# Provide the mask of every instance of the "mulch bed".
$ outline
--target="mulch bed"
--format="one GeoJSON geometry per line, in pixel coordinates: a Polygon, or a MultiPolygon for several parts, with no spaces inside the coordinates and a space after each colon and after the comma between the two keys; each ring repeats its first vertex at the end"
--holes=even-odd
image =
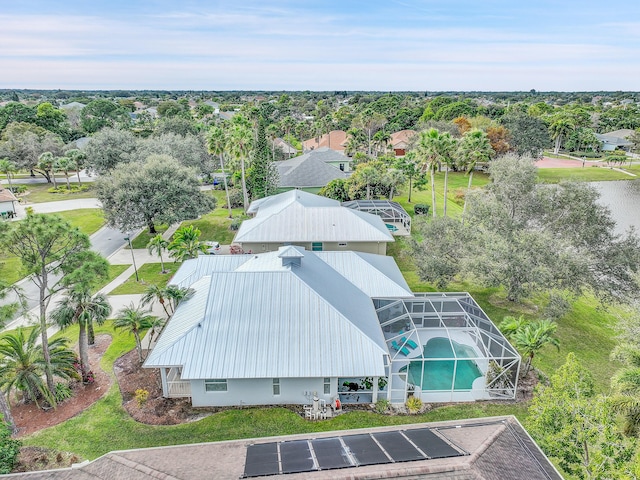
{"type": "Polygon", "coordinates": [[[73,393],[73,397],[59,404],[56,409],[42,410],[33,403],[26,404],[22,403],[12,406],[11,410],[18,429],[18,437],[25,436],[42,429],[59,424],[79,414],[107,393],[112,383],[112,377],[105,372],[99,367],[100,359],[111,342],[111,335],[102,334],[97,336],[94,345],[89,347],[89,359],[95,378],[94,383],[85,385],[81,381],[74,382],[70,385],[73,393]]]}

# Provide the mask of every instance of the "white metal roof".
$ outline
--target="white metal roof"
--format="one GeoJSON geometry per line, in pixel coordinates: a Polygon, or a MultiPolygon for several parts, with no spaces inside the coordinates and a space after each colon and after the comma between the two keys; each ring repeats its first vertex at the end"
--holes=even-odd
{"type": "Polygon", "coordinates": [[[243,222],[234,240],[239,243],[280,242],[393,242],[394,240],[384,223],[378,216],[343,207],[337,201],[298,190],[294,190],[263,199],[256,206],[253,202],[249,210],[256,213],[256,217],[243,222]]]}
{"type": "MultiPolygon", "coordinates": [[[[181,366],[183,379],[221,378],[316,377],[331,376],[384,375],[384,356],[388,352],[371,297],[344,276],[353,275],[360,266],[372,273],[377,269],[370,255],[344,255],[340,252],[333,252],[341,273],[320,256],[299,247],[284,247],[281,251],[249,256],[235,271],[213,271],[190,286],[197,291],[192,298],[181,303],[146,362],[145,367],[181,366]],[[300,265],[283,265],[284,255],[301,259],[300,265]]],[[[380,272],[373,283],[388,284],[386,291],[402,292],[402,296],[410,295],[395,281],[390,263],[380,262],[387,273],[380,272]]],[[[322,257],[333,257],[330,252],[322,257]]]]}
{"type": "Polygon", "coordinates": [[[180,286],[188,286],[213,271],[234,271],[238,266],[250,259],[250,255],[199,255],[197,258],[184,261],[172,278],[169,283],[180,286]]]}

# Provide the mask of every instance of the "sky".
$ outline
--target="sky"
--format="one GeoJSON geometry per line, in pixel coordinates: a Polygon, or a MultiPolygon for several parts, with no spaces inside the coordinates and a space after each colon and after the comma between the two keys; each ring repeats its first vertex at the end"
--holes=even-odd
{"type": "Polygon", "coordinates": [[[367,1],[251,0],[0,0],[0,88],[70,89],[262,90],[467,91],[636,91],[640,90],[640,1],[636,0],[371,0],[367,1]]]}

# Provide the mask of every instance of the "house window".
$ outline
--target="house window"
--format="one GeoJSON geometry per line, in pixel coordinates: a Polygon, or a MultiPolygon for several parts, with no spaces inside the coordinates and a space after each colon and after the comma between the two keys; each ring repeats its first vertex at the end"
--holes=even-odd
{"type": "Polygon", "coordinates": [[[338,243],[339,248],[340,247],[344,247],[343,248],[347,246],[347,243],[345,242],[342,242],[338,243]]]}
{"type": "Polygon", "coordinates": [[[330,381],[331,379],[327,377],[326,376],[323,380],[324,386],[324,393],[325,395],[329,395],[331,392],[331,383],[330,381]]]}
{"type": "Polygon", "coordinates": [[[322,242],[312,242],[312,251],[321,251],[323,250],[323,246],[322,242]]]}
{"type": "Polygon", "coordinates": [[[276,396],[280,395],[280,379],[278,378],[274,378],[273,381],[273,395],[276,396]]]}
{"type": "Polygon", "coordinates": [[[345,165],[344,163],[340,163],[339,165],[339,169],[342,171],[346,170],[345,169],[345,165]]]}
{"type": "Polygon", "coordinates": [[[223,392],[227,391],[227,379],[205,379],[205,392],[223,392]]]}

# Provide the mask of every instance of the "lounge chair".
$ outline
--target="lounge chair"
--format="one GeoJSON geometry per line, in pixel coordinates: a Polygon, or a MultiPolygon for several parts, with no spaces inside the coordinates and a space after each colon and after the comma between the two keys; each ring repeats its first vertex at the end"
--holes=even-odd
{"type": "Polygon", "coordinates": [[[404,337],[401,338],[401,343],[404,344],[408,345],[411,349],[414,349],[418,347],[418,346],[414,341],[410,339],[407,339],[404,337]]]}
{"type": "Polygon", "coordinates": [[[398,351],[403,354],[403,355],[408,356],[410,352],[409,351],[406,347],[400,347],[395,340],[393,340],[391,345],[394,350],[398,351]]]}

